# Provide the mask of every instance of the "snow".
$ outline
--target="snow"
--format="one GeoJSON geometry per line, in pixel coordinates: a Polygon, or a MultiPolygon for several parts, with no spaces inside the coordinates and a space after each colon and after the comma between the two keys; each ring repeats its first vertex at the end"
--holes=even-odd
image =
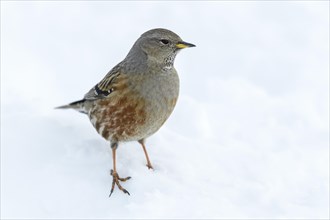
{"type": "Polygon", "coordinates": [[[1,218],[66,218],[98,219],[103,218],[242,218],[303,218],[308,219],[329,218],[329,2],[277,2],[273,1],[253,2],[123,2],[103,1],[45,2],[1,1],[1,218]],[[148,170],[142,149],[137,142],[122,143],[117,152],[117,170],[122,177],[132,176],[123,186],[132,194],[128,197],[117,189],[109,199],[112,162],[109,144],[98,135],[85,115],[72,111],[54,110],[54,107],[78,100],[116,64],[123,59],[134,42],[143,32],[156,27],[163,27],[176,31],[185,41],[197,44],[196,48],[186,49],[178,55],[175,64],[180,75],[181,85],[180,97],[174,112],[164,126],[145,143],[155,170],[148,170]]]}

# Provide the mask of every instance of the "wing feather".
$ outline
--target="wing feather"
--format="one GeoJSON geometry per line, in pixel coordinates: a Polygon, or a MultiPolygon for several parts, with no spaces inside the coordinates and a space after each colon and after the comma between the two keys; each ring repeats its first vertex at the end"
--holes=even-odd
{"type": "Polygon", "coordinates": [[[116,66],[108,72],[106,76],[88,92],[85,94],[84,99],[86,100],[90,100],[101,99],[106,97],[112,93],[114,89],[114,86],[113,86],[116,80],[121,74],[121,65],[119,64],[116,66]]]}

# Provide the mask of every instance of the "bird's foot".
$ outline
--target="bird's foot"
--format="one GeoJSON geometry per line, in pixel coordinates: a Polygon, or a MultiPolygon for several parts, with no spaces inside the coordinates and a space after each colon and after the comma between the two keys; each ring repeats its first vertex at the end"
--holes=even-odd
{"type": "Polygon", "coordinates": [[[149,168],[147,169],[151,169],[154,170],[153,166],[151,164],[147,164],[145,165],[149,168]]]}
{"type": "Polygon", "coordinates": [[[120,178],[118,174],[118,173],[112,170],[111,170],[110,174],[113,178],[112,185],[109,197],[111,196],[114,190],[116,184],[120,190],[129,195],[131,194],[124,188],[123,188],[119,182],[120,181],[125,182],[125,181],[130,179],[132,177],[120,178]]]}

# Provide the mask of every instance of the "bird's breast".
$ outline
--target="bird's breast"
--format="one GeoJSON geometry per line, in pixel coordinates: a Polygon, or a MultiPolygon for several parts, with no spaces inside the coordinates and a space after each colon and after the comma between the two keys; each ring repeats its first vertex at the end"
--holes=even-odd
{"type": "Polygon", "coordinates": [[[157,131],[164,123],[168,118],[172,112],[176,104],[178,98],[179,92],[179,79],[176,71],[171,71],[170,73],[166,73],[157,75],[150,77],[145,81],[144,86],[140,91],[145,100],[146,107],[145,108],[148,113],[149,130],[148,133],[150,135],[157,131]]]}

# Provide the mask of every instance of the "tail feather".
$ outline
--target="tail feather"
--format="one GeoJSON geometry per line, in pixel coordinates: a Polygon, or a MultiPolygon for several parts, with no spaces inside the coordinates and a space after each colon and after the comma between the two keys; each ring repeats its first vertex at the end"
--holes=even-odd
{"type": "Polygon", "coordinates": [[[85,108],[84,104],[86,100],[84,99],[77,101],[70,103],[71,104],[60,106],[54,108],[57,109],[73,109],[82,113],[88,114],[87,113],[87,112],[85,108]]]}

